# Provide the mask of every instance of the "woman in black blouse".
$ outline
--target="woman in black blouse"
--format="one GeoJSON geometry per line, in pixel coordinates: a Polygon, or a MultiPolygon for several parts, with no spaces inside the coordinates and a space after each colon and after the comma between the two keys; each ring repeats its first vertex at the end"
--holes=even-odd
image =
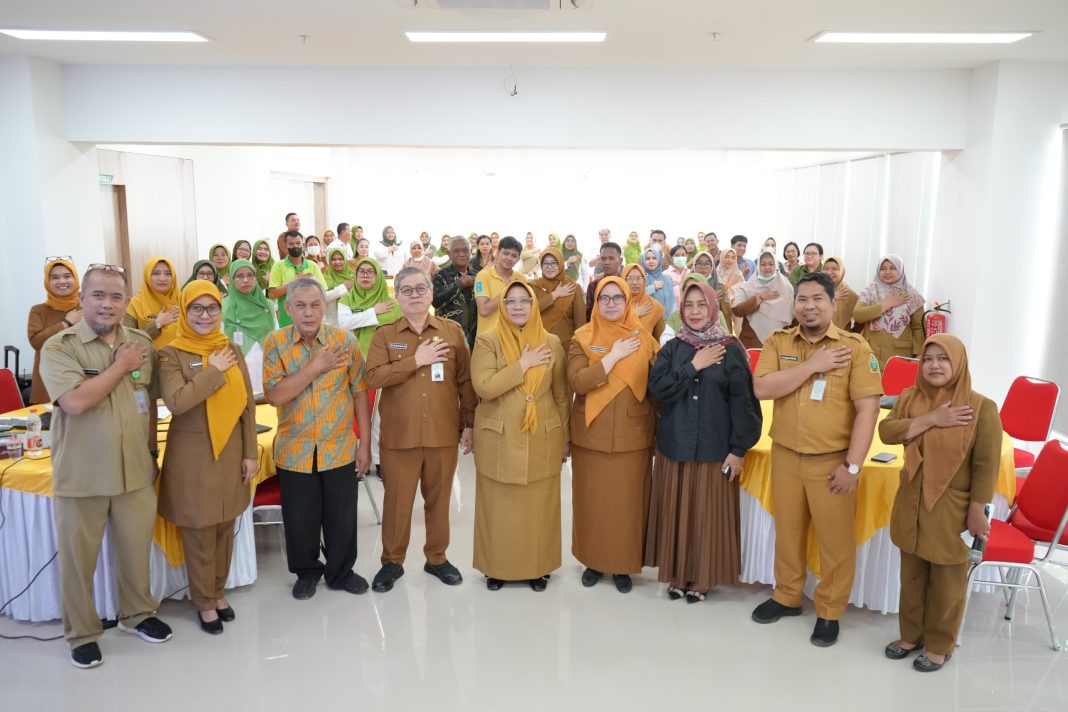
{"type": "Polygon", "coordinates": [[[684,288],[681,305],[682,329],[662,348],[650,372],[649,393],[663,405],[657,430],[655,459],[644,565],[658,567],[658,580],[668,583],[668,598],[673,601],[685,596],[688,603],[700,602],[714,585],[737,583],[741,571],[738,479],[746,451],[759,441],[762,423],[760,405],[754,394],[746,350],[720,325],[717,293],[709,286],[695,281],[684,288]]]}

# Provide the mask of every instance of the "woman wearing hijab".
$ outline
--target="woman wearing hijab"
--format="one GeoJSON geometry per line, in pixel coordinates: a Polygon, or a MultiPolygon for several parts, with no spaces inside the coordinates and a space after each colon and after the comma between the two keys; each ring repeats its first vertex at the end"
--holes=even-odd
{"type": "Polygon", "coordinates": [[[192,282],[197,280],[208,281],[212,282],[224,297],[227,293],[227,288],[220,278],[217,270],[212,261],[208,260],[199,260],[194,264],[192,272],[190,276],[182,286],[183,288],[192,282]]]}
{"type": "Polygon", "coordinates": [[[231,264],[234,260],[243,259],[241,260],[251,261],[252,255],[252,248],[251,243],[247,240],[238,240],[234,245],[231,254],[231,264]]]}
{"type": "Polygon", "coordinates": [[[394,277],[402,268],[405,258],[403,254],[403,247],[397,238],[394,228],[386,225],[382,232],[382,239],[379,245],[374,248],[374,257],[385,273],[394,277]]]}
{"type": "Polygon", "coordinates": [[[323,271],[324,280],[326,284],[326,312],[324,322],[334,327],[338,325],[338,302],[352,287],[355,281],[355,271],[349,263],[346,252],[340,247],[334,247],[328,251],[326,267],[323,271]]]}
{"type": "MultiPolygon", "coordinates": [[[[722,291],[712,284],[702,275],[696,272],[692,272],[685,277],[680,289],[684,292],[690,284],[695,283],[705,284],[712,288],[717,293],[717,310],[720,326],[729,334],[733,334],[731,327],[731,320],[727,318],[724,305],[725,301],[722,291]]],[[[661,345],[665,344],[677,335],[683,329],[683,322],[680,310],[676,310],[665,322],[666,325],[664,331],[659,338],[661,345]]],[[[713,271],[713,280],[716,275],[713,271]]]]}
{"type": "Polygon", "coordinates": [[[249,485],[258,470],[255,406],[249,374],[239,347],[219,330],[223,299],[213,284],[197,279],[182,289],[177,337],[159,352],[160,393],[172,416],[159,482],[159,514],[180,528],[189,581],[190,596],[203,631],[213,634],[223,633],[223,621],[234,621],[235,614],[225,597],[224,586],[230,567],[236,518],[247,508],[250,494],[249,485]]]}
{"type": "Polygon", "coordinates": [[[179,308],[180,290],[177,285],[175,272],[172,264],[168,259],[161,257],[152,257],[144,265],[142,286],[138,294],[131,298],[123,322],[124,326],[140,329],[152,337],[154,346],[157,350],[168,344],[176,336],[179,317],[179,308]]]}
{"type": "Polygon", "coordinates": [[[259,288],[265,291],[268,287],[271,269],[274,263],[274,259],[271,253],[269,243],[265,240],[258,240],[253,245],[251,261],[254,267],[256,274],[256,280],[259,288]]]}
{"type": "Polygon", "coordinates": [[[436,274],[438,267],[427,253],[421,241],[416,240],[410,244],[410,258],[404,262],[403,268],[413,268],[418,269],[431,278],[436,274]]]}
{"type": "Polygon", "coordinates": [[[930,672],[940,669],[953,652],[964,610],[970,550],[959,535],[964,530],[985,540],[990,528],[983,507],[993,499],[1000,463],[1002,426],[995,403],[972,389],[966,351],[961,341],[950,334],[936,334],[922,345],[921,364],[914,387],[905,390],[878,430],[884,443],[905,445],[904,461],[890,522],[891,540],[901,550],[900,638],[886,646],[885,655],[892,659],[902,659],[923,648],[924,652],[912,664],[917,671],[930,672]]]}
{"type": "Polygon", "coordinates": [[[29,405],[45,404],[51,401],[39,372],[40,354],[45,342],[53,335],[78,323],[82,317],[82,311],[79,305],[78,294],[80,284],[77,272],[72,261],[65,258],[47,258],[44,269],[44,286],[46,293],[46,301],[30,308],[27,324],[28,340],[35,351],[29,405]]]}
{"type": "Polygon", "coordinates": [[[541,321],[545,329],[557,336],[562,344],[569,344],[575,330],[586,323],[584,292],[563,270],[564,260],[561,252],[555,248],[545,248],[541,255],[540,264],[541,276],[529,282],[537,298],[541,321]]]}
{"type": "Polygon", "coordinates": [[[648,512],[655,410],[647,395],[649,369],[660,345],[641,324],[633,308],[626,283],[618,276],[603,277],[597,284],[591,322],[577,330],[568,351],[568,378],[571,389],[576,395],[571,414],[571,435],[573,466],[573,554],[585,567],[581,581],[586,588],[595,585],[606,572],[612,573],[617,590],[626,594],[633,587],[630,575],[641,571],[648,512]]]}
{"type": "Polygon", "coordinates": [[[263,354],[262,345],[266,335],[276,328],[274,305],[258,287],[254,265],[246,260],[234,260],[230,267],[231,290],[222,302],[222,321],[224,334],[240,348],[250,375],[253,393],[262,393],[262,370],[263,354]]]}
{"type": "Polygon", "coordinates": [[[924,340],[922,321],[924,297],[908,283],[901,257],[891,254],[882,259],[873,282],[860,293],[853,315],[856,325],[863,325],[863,333],[879,362],[880,369],[884,368],[887,360],[892,356],[915,357],[919,352],[924,340]]]}
{"type": "Polygon", "coordinates": [[[589,280],[589,268],[577,246],[577,240],[574,235],[569,234],[564,239],[563,244],[562,254],[564,258],[565,271],[569,278],[584,288],[589,280]]]}
{"type": "Polygon", "coordinates": [[[549,233],[548,238],[548,246],[560,249],[560,243],[559,236],[555,233],[549,233]]]}
{"type": "Polygon", "coordinates": [[[622,277],[627,284],[631,303],[635,313],[642,325],[659,344],[661,336],[665,329],[665,311],[663,305],[651,297],[647,291],[647,284],[645,272],[641,266],[636,264],[631,264],[623,268],[622,277]]]}
{"type": "MultiPolygon", "coordinates": [[[[730,316],[730,307],[728,299],[728,291],[720,281],[714,256],[707,249],[698,252],[693,261],[693,270],[683,281],[682,288],[684,288],[688,279],[696,274],[704,278],[705,282],[717,292],[721,322],[730,334],[734,334],[733,320],[730,316]]],[[[667,322],[676,333],[682,324],[677,310],[667,322]]],[[[738,277],[740,282],[741,275],[739,270],[738,277]]]]}
{"type": "Polygon", "coordinates": [[[702,601],[713,586],[737,583],[741,572],[739,498],[738,479],[745,454],[760,438],[762,422],[761,406],[754,395],[748,357],[738,341],[720,325],[717,292],[698,280],[685,284],[681,309],[682,328],[660,351],[649,375],[649,393],[661,404],[644,564],[658,568],[658,580],[669,584],[667,591],[670,601],[686,597],[688,604],[702,601]]]}
{"type": "Polygon", "coordinates": [[[502,315],[494,328],[478,336],[471,358],[471,382],[481,400],[475,412],[475,449],[476,487],[473,566],[487,576],[487,588],[497,591],[506,581],[526,581],[534,591],[545,591],[549,574],[561,565],[560,470],[569,453],[569,394],[566,375],[567,361],[559,338],[544,329],[533,288],[522,282],[513,280],[504,294],[502,315]]]}
{"type": "Polygon", "coordinates": [[[765,252],[758,259],[757,272],[754,278],[737,285],[730,297],[734,316],[743,319],[737,336],[745,348],[763,348],[763,343],[772,332],[789,326],[794,321],[794,290],[787,278],[779,272],[773,253],[765,252]]]}
{"type": "MultiPolygon", "coordinates": [[[[221,243],[217,243],[210,248],[208,258],[215,269],[221,284],[228,288],[228,283],[229,267],[231,260],[231,253],[229,249],[221,243]]],[[[226,292],[220,289],[224,297],[226,292]]]]}
{"type": "Polygon", "coordinates": [[[642,260],[642,249],[639,236],[636,231],[632,231],[629,235],[624,247],[624,264],[641,264],[642,260]]]}
{"type": "Polygon", "coordinates": [[[355,267],[355,282],[352,287],[338,302],[338,326],[343,329],[353,331],[362,353],[366,359],[374,331],[378,326],[392,323],[402,316],[402,312],[396,301],[390,297],[383,270],[376,261],[370,258],[363,258],[358,261],[355,267]]]}
{"type": "Polygon", "coordinates": [[[671,279],[663,272],[666,265],[666,255],[662,253],[660,245],[654,245],[643,253],[643,260],[645,269],[648,294],[663,306],[665,315],[669,316],[675,309],[674,284],[671,279]]]}
{"type": "Polygon", "coordinates": [[[697,242],[692,238],[686,238],[684,242],[687,260],[686,267],[689,268],[698,251],[697,246],[697,242]]]}
{"type": "Polygon", "coordinates": [[[725,249],[721,251],[720,260],[716,273],[718,279],[722,285],[720,305],[724,312],[729,315],[728,319],[731,333],[738,334],[741,329],[741,318],[733,316],[730,304],[731,296],[735,287],[745,281],[743,276],[738,266],[737,253],[732,249],[725,249]]]}
{"type": "Polygon", "coordinates": [[[450,266],[451,262],[448,255],[448,250],[451,239],[450,235],[446,234],[441,237],[439,246],[433,255],[433,260],[440,270],[450,266]]]}
{"type": "Polygon", "coordinates": [[[833,322],[838,328],[848,331],[854,331],[853,315],[859,296],[844,282],[845,270],[844,263],[840,258],[831,256],[825,259],[823,265],[823,271],[831,277],[835,284],[837,305],[833,318],[833,322]]]}

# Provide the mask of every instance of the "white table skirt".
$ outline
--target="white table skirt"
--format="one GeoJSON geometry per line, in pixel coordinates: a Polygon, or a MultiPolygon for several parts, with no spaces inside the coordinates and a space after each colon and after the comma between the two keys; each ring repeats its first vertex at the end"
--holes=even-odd
{"type": "MultiPolygon", "coordinates": [[[[849,604],[884,613],[898,613],[900,587],[900,552],[890,539],[888,526],[875,532],[871,539],[857,547],[856,571],[849,604]]],[[[774,585],[775,534],[774,519],[761,505],[759,501],[743,490],[740,494],[741,538],[741,582],[774,585]]],[[[1009,508],[1007,500],[1001,495],[996,494],[994,500],[994,517],[1003,520],[1007,517],[1009,508]]],[[[813,596],[817,580],[810,571],[804,592],[809,598],[813,596]]],[[[988,570],[989,577],[997,577],[997,571],[988,570]]]]}
{"type": "MultiPolygon", "coordinates": [[[[57,550],[52,501],[50,497],[2,489],[2,507],[6,522],[0,530],[0,604],[17,595],[46,564],[57,550]]],[[[19,621],[45,621],[61,619],[59,567],[57,561],[52,561],[40,574],[27,591],[9,604],[3,613],[19,621]]],[[[257,579],[257,568],[251,506],[236,520],[234,549],[226,589],[251,584],[257,579]]],[[[106,528],[94,578],[93,591],[97,611],[101,618],[115,619],[118,613],[117,564],[110,545],[109,528],[106,528]]],[[[160,549],[153,543],[150,562],[151,593],[158,599],[168,596],[179,599],[188,597],[186,566],[171,567],[160,549]]]]}

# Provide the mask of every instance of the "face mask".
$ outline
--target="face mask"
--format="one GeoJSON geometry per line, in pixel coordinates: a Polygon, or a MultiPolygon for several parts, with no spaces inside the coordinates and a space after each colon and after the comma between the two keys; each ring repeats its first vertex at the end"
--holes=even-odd
{"type": "Polygon", "coordinates": [[[291,247],[287,248],[288,255],[294,258],[302,256],[303,247],[298,246],[296,247],[291,247]]]}
{"type": "Polygon", "coordinates": [[[321,253],[321,248],[316,245],[312,245],[307,248],[307,253],[312,256],[317,256],[321,253]]]}
{"type": "Polygon", "coordinates": [[[682,256],[677,256],[673,258],[673,263],[675,267],[681,268],[685,268],[686,264],[686,258],[682,256]]]}
{"type": "Polygon", "coordinates": [[[775,279],[775,272],[767,276],[758,273],[757,276],[758,280],[763,283],[767,283],[775,279]]]}

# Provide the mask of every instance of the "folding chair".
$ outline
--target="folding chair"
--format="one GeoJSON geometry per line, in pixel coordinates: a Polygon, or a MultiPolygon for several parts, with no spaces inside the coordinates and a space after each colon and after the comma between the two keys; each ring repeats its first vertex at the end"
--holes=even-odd
{"type": "MultiPolygon", "coordinates": [[[[1060,388],[1055,382],[1023,376],[1019,376],[1013,381],[1000,410],[1003,430],[1016,440],[1040,443],[1045,442],[1048,438],[1059,400],[1060,388]]],[[[1035,464],[1035,455],[1029,451],[1014,447],[1014,461],[1017,470],[1025,471],[1035,464]]]]}
{"type": "Polygon", "coordinates": [[[918,359],[896,356],[892,356],[887,361],[882,378],[882,385],[885,396],[899,396],[903,390],[914,385],[920,364],[918,359]]]}
{"type": "Polygon", "coordinates": [[[756,367],[762,352],[762,349],[747,349],[749,360],[749,365],[751,373],[755,373],[756,367]]]}
{"type": "Polygon", "coordinates": [[[25,407],[15,376],[11,370],[4,368],[0,368],[0,413],[6,413],[12,411],[18,410],[25,407]]]}

